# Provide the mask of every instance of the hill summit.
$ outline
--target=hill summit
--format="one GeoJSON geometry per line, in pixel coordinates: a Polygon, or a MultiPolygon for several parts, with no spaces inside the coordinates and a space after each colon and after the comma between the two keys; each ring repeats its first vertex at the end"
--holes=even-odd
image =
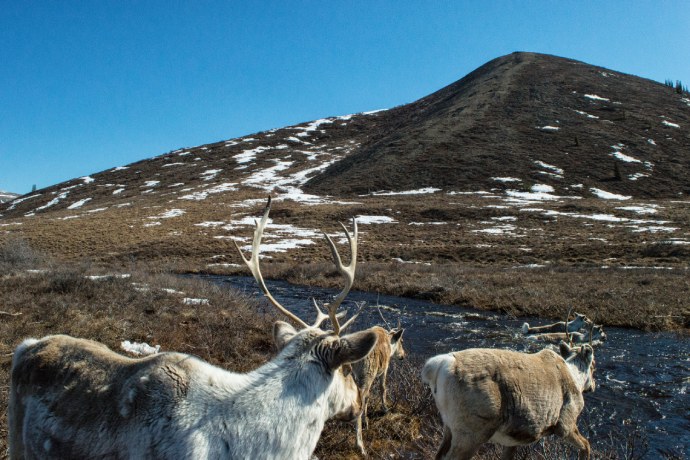
{"type": "Polygon", "coordinates": [[[498,58],[484,65],[460,80],[418,101],[389,111],[385,125],[354,153],[309,181],[306,188],[315,193],[363,193],[380,189],[399,190],[433,187],[452,189],[514,187],[514,181],[525,184],[544,183],[562,193],[577,192],[606,183],[606,188],[615,193],[639,197],[667,197],[690,192],[690,95],[679,95],[666,85],[576,61],[547,55],[520,52],[498,58]]]}

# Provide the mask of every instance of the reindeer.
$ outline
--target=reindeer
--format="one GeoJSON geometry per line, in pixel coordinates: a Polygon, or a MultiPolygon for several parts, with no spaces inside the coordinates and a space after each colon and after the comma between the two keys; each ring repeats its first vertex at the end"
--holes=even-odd
{"type": "Polygon", "coordinates": [[[565,322],[563,321],[541,326],[536,326],[530,327],[526,321],[521,328],[523,334],[535,334],[564,332],[574,332],[578,331],[586,324],[590,324],[592,323],[586,315],[579,313],[575,313],[576,316],[574,320],[568,321],[571,312],[569,311],[565,322]]]}
{"type": "Polygon", "coordinates": [[[579,348],[571,348],[562,341],[560,347],[561,356],[548,349],[532,354],[496,349],[472,349],[435,356],[427,361],[422,371],[422,379],[431,389],[444,426],[443,440],[436,459],[470,459],[484,442],[493,442],[504,446],[502,459],[512,459],[518,446],[532,443],[549,434],[556,434],[580,450],[579,459],[590,459],[590,444],[578,431],[576,421],[584,405],[582,393],[595,390],[593,349],[587,343],[579,348]]]}
{"type": "Polygon", "coordinates": [[[375,333],[377,337],[377,344],[366,358],[353,364],[352,368],[355,381],[360,389],[363,409],[363,413],[357,417],[356,426],[356,444],[362,455],[366,455],[362,434],[362,417],[368,430],[368,420],[367,413],[369,393],[375,380],[379,379],[382,406],[385,414],[389,410],[386,403],[387,395],[386,381],[391,358],[404,359],[406,354],[403,348],[403,341],[402,337],[404,330],[398,322],[398,328],[391,328],[382,316],[388,329],[379,326],[375,326],[367,330],[375,333]]]}
{"type": "MultiPolygon", "coordinates": [[[[278,310],[300,326],[301,331],[284,321],[274,323],[273,336],[280,353],[270,362],[247,374],[229,372],[188,354],[169,352],[138,359],[123,357],[97,342],[60,335],[25,340],[15,351],[12,366],[9,406],[9,453],[11,459],[88,458],[171,458],[308,459],[313,452],[326,420],[333,417],[351,421],[361,413],[362,407],[358,389],[351,375],[345,375],[343,367],[366,357],[376,344],[377,334],[366,331],[341,336],[340,332],[353,318],[341,327],[337,310],[352,286],[356,264],[357,228],[354,222],[354,237],[346,229],[351,251],[351,263],[346,267],[336,258],[338,269],[345,274],[346,286],[329,308],[327,315],[318,310],[316,321],[310,326],[278,303],[266,288],[259,267],[259,247],[270,209],[270,197],[262,218],[256,225],[250,260],[240,253],[267,297],[278,310]],[[335,330],[326,332],[318,327],[328,317],[335,330]]],[[[332,251],[338,251],[328,238],[332,251]]]]}
{"type": "Polygon", "coordinates": [[[592,325],[590,329],[585,333],[577,332],[572,332],[568,333],[564,332],[558,332],[538,334],[531,335],[527,338],[530,340],[540,341],[552,343],[558,343],[562,341],[577,344],[589,343],[590,345],[599,344],[608,338],[601,325],[592,325]]]}

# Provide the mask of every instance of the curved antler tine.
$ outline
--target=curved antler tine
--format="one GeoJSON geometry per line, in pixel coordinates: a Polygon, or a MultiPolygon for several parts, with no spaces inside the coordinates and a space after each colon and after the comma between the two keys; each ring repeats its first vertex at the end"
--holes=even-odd
{"type": "Polygon", "coordinates": [[[344,224],[340,223],[345,233],[350,246],[351,258],[350,262],[347,266],[343,264],[341,258],[333,241],[330,236],[325,233],[324,234],[329,245],[334,262],[338,271],[346,279],[346,284],[344,288],[328,306],[328,312],[336,335],[340,334],[341,329],[336,312],[339,307],[349,292],[354,282],[356,266],[358,233],[357,223],[355,218],[353,218],[353,234],[351,235],[344,224]]]}
{"type": "Polygon", "coordinates": [[[390,330],[392,330],[391,329],[390,325],[382,314],[380,306],[377,305],[377,310],[379,315],[386,326],[387,329],[390,330]]]}
{"type": "Polygon", "coordinates": [[[324,313],[323,312],[318,305],[316,299],[312,297],[313,304],[317,312],[317,316],[315,321],[312,325],[311,327],[316,328],[320,326],[323,322],[324,321],[329,318],[329,315],[324,313]]]}
{"type": "Polygon", "coordinates": [[[301,326],[305,328],[310,326],[284,307],[272,296],[264,282],[260,269],[259,260],[259,251],[264,229],[267,223],[271,204],[271,197],[269,196],[263,215],[260,221],[255,221],[255,229],[253,237],[251,258],[247,259],[240,248],[236,241],[232,240],[242,259],[249,269],[266,297],[278,310],[301,326]]]}
{"type": "Polygon", "coordinates": [[[354,321],[359,315],[363,309],[366,305],[366,302],[362,301],[363,302],[359,302],[358,309],[353,316],[346,321],[341,327],[340,325],[340,332],[342,332],[346,330],[354,321]]]}
{"type": "Polygon", "coordinates": [[[568,310],[565,322],[565,329],[566,337],[568,340],[570,346],[572,347],[573,345],[572,337],[569,330],[568,324],[569,320],[573,308],[571,305],[568,310]]]}

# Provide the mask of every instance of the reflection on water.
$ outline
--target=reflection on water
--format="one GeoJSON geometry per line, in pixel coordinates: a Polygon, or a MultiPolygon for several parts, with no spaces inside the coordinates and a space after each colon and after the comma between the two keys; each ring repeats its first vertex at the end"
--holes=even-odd
{"type": "MultiPolygon", "coordinates": [[[[671,333],[645,333],[641,331],[606,327],[607,341],[595,349],[597,391],[585,394],[586,406],[579,420],[582,431],[593,444],[627,436],[637,427],[641,428],[650,445],[646,458],[659,458],[662,452],[674,452],[690,459],[690,396],[687,391],[690,384],[690,338],[671,333]]],[[[433,304],[419,300],[352,291],[345,303],[353,312],[354,302],[365,301],[371,306],[380,305],[385,318],[393,325],[400,318],[406,330],[405,348],[409,352],[425,358],[441,353],[475,347],[508,348],[520,351],[536,352],[544,346],[526,339],[519,330],[524,320],[535,326],[548,322],[535,318],[514,319],[497,313],[433,304]]],[[[338,291],[289,284],[281,281],[269,281],[267,285],[276,299],[309,322],[315,314],[310,298],[326,301],[338,291]]],[[[250,295],[261,296],[252,277],[206,277],[215,282],[229,285],[250,295]]],[[[381,318],[376,308],[365,308],[352,330],[382,323],[381,318]]]]}

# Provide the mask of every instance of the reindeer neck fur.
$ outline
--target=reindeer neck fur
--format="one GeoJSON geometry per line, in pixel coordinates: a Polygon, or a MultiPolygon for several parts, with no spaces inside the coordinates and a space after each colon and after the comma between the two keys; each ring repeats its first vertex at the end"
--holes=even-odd
{"type": "Polygon", "coordinates": [[[575,355],[565,359],[568,370],[580,393],[584,392],[589,378],[589,368],[586,361],[582,359],[579,355],[575,355]]]}
{"type": "Polygon", "coordinates": [[[189,397],[192,401],[189,407],[206,411],[203,417],[214,439],[209,439],[211,453],[230,453],[229,458],[236,458],[240,454],[249,458],[308,458],[314,450],[326,420],[342,408],[334,407],[344,390],[341,380],[333,378],[333,373],[320,362],[316,353],[303,351],[325,332],[318,329],[305,329],[295,336],[275,359],[248,374],[234,374],[199,361],[200,371],[194,380],[203,379],[212,385],[191,385],[189,397]],[[233,413],[232,421],[224,422],[227,413],[233,413]],[[231,423],[240,419],[242,423],[231,423]]]}

